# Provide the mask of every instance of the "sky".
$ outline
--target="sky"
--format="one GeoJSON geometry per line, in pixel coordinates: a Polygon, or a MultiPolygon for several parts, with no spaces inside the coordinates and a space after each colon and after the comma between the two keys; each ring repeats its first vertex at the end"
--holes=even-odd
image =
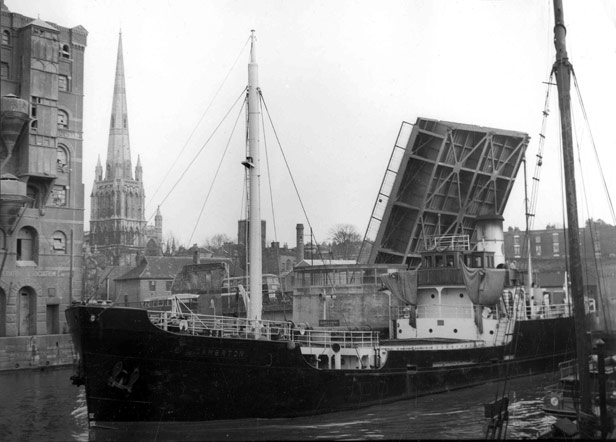
{"type": "MultiPolygon", "coordinates": [[[[151,224],[158,205],[163,216],[163,235],[187,245],[204,242],[218,233],[237,238],[237,220],[243,217],[244,118],[239,105],[233,105],[247,84],[248,40],[251,29],[256,31],[260,86],[276,132],[266,128],[262,144],[262,218],[267,221],[266,240],[294,246],[296,224],[302,223],[318,242],[328,241],[333,226],[350,223],[363,237],[402,121],[413,123],[419,117],[526,132],[530,135],[528,175],[532,177],[542,125],[548,77],[554,60],[552,0],[129,0],[4,0],[10,11],[69,27],[81,25],[88,30],[85,72],[83,180],[86,192],[85,211],[86,231],[89,225],[90,197],[97,158],[106,159],[118,37],[122,32],[132,161],[141,159],[146,196],[146,217],[151,224]],[[232,129],[239,115],[238,129],[232,129]]],[[[568,56],[575,70],[590,129],[585,128],[585,119],[574,115],[576,142],[580,146],[578,192],[593,196],[579,200],[580,218],[595,217],[613,223],[597,163],[608,167],[616,162],[616,141],[612,135],[616,94],[616,8],[611,0],[564,1],[568,56]]],[[[563,223],[556,92],[553,88],[533,227],[563,223]]],[[[524,182],[520,172],[505,212],[505,226],[525,227],[524,182]]],[[[616,189],[616,175],[605,169],[607,189],[616,189]]]]}

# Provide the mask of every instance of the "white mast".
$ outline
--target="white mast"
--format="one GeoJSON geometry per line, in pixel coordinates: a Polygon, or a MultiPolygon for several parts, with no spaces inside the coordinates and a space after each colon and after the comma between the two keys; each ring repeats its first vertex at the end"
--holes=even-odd
{"type": "Polygon", "coordinates": [[[248,67],[248,138],[249,156],[244,164],[249,168],[249,188],[249,278],[250,304],[247,310],[247,318],[261,320],[262,312],[262,254],[260,208],[260,172],[259,149],[259,122],[260,118],[258,76],[258,66],[256,62],[256,40],[255,31],[251,30],[251,46],[250,61],[248,67]]]}

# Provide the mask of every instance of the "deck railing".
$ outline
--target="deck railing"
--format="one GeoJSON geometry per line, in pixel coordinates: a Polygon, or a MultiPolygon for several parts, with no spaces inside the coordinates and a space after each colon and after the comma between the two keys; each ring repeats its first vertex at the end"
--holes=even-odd
{"type": "Polygon", "coordinates": [[[179,314],[168,311],[148,311],[149,318],[152,323],[163,330],[187,334],[226,337],[233,337],[249,339],[286,340],[290,339],[292,326],[291,322],[262,320],[258,321],[241,318],[207,315],[192,313],[179,314]]]}
{"type": "Polygon", "coordinates": [[[148,311],[148,315],[152,324],[166,331],[184,334],[233,338],[293,341],[301,346],[318,347],[330,347],[336,343],[342,348],[351,348],[368,346],[373,347],[378,346],[378,332],[370,331],[355,331],[323,328],[311,329],[296,326],[291,322],[262,320],[258,321],[244,318],[206,315],[193,313],[179,314],[168,311],[148,311]]]}
{"type": "Polygon", "coordinates": [[[311,347],[331,347],[337,344],[342,348],[371,347],[377,347],[379,342],[379,333],[374,331],[355,331],[343,330],[317,329],[301,330],[294,330],[293,336],[293,340],[302,346],[311,347]]]}

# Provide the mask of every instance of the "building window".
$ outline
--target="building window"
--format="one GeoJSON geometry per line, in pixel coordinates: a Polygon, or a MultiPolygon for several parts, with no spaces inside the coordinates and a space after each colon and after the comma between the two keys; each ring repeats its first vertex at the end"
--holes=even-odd
{"type": "Polygon", "coordinates": [[[59,75],[58,78],[58,90],[61,91],[68,91],[68,77],[64,75],[59,75]]]}
{"type": "Polygon", "coordinates": [[[68,44],[63,44],[65,45],[62,45],[60,53],[62,58],[69,59],[70,57],[70,48],[68,44]]]}
{"type": "Polygon", "coordinates": [[[53,246],[52,244],[54,254],[66,254],[66,236],[63,232],[59,231],[55,231],[53,234],[53,246]]]}
{"type": "Polygon", "coordinates": [[[58,127],[63,129],[67,129],[69,124],[69,120],[68,115],[65,111],[61,110],[58,110],[58,127]]]}
{"type": "Polygon", "coordinates": [[[554,256],[558,256],[560,252],[559,243],[559,237],[558,233],[554,233],[552,234],[553,244],[553,252],[554,256]]]}
{"type": "Polygon", "coordinates": [[[16,246],[17,257],[17,261],[36,261],[35,245],[36,247],[36,232],[33,228],[29,227],[23,227],[19,232],[17,238],[16,246]]]}
{"type": "Polygon", "coordinates": [[[68,156],[67,152],[64,147],[58,147],[57,150],[57,171],[60,172],[67,172],[68,168],[68,156]]]}
{"type": "Polygon", "coordinates": [[[519,258],[520,256],[520,239],[519,235],[514,235],[513,239],[514,243],[514,254],[516,258],[519,258]]]}
{"type": "Polygon", "coordinates": [[[8,30],[4,30],[3,32],[2,30],[2,44],[5,45],[9,45],[11,40],[9,31],[8,30]]]}
{"type": "Polygon", "coordinates": [[[57,206],[66,206],[67,195],[66,188],[65,186],[54,186],[54,187],[51,193],[51,201],[52,205],[57,206]]]}
{"type": "Polygon", "coordinates": [[[540,244],[541,242],[541,236],[537,235],[535,238],[535,242],[536,244],[540,244]]]}
{"type": "Polygon", "coordinates": [[[171,280],[167,281],[166,282],[166,291],[171,291],[173,281],[169,281],[171,280]]]}
{"type": "Polygon", "coordinates": [[[155,291],[156,289],[156,281],[154,280],[150,280],[149,283],[149,290],[151,291],[155,291]]]}
{"type": "Polygon", "coordinates": [[[540,243],[537,243],[535,246],[535,256],[541,256],[542,248],[540,243]]]}
{"type": "Polygon", "coordinates": [[[0,65],[0,77],[3,78],[8,78],[9,76],[9,64],[5,62],[1,62],[0,65]]]}

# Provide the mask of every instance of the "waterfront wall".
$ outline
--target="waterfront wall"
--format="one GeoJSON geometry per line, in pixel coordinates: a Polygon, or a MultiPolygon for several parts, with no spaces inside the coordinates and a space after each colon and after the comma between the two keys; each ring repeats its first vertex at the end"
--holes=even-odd
{"type": "Polygon", "coordinates": [[[67,334],[56,334],[54,335],[41,335],[8,337],[0,338],[0,371],[10,370],[29,369],[73,365],[73,359],[77,357],[72,341],[71,336],[67,334]]]}

